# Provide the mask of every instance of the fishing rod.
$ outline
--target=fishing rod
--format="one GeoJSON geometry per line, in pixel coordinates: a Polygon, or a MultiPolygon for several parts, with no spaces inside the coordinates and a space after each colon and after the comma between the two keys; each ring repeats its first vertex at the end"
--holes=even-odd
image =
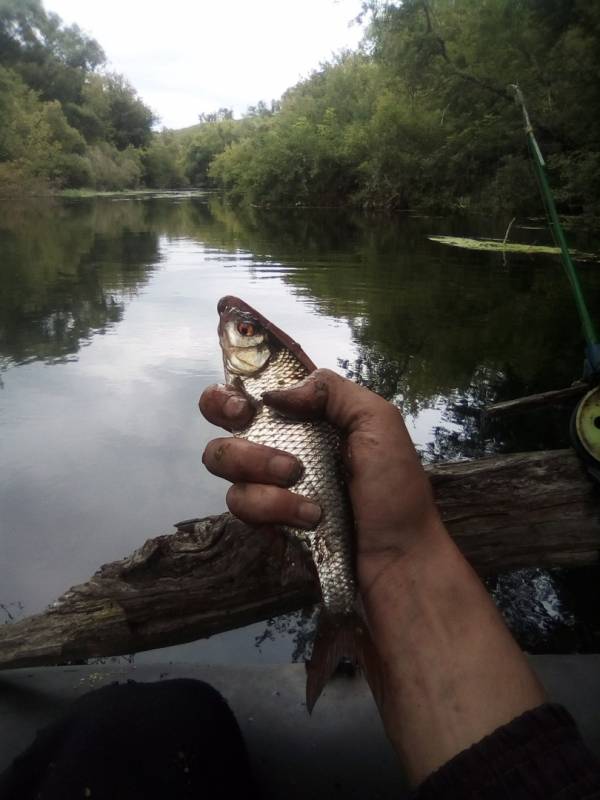
{"type": "Polygon", "coordinates": [[[577,271],[573,262],[558,214],[546,171],[546,163],[534,133],[522,91],[517,84],[511,84],[517,105],[521,107],[525,124],[525,130],[543,200],[554,240],[559,249],[563,266],[569,282],[581,323],[586,344],[585,351],[584,380],[594,387],[577,404],[571,420],[571,435],[575,448],[588,464],[588,471],[600,482],[600,340],[585,300],[584,294],[577,271]]]}

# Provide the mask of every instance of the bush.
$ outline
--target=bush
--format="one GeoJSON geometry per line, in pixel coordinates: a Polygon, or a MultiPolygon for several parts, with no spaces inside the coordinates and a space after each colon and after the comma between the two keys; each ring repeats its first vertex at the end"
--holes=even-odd
{"type": "Polygon", "coordinates": [[[88,158],[77,154],[65,154],[60,156],[57,163],[58,175],[57,181],[63,188],[76,188],[89,187],[93,185],[94,181],[92,166],[88,158]]]}
{"type": "Polygon", "coordinates": [[[182,161],[177,142],[168,138],[165,134],[155,135],[149,147],[142,152],[143,177],[144,183],[147,187],[166,189],[174,189],[186,186],[188,182],[183,170],[182,161]]]}
{"type": "Polygon", "coordinates": [[[97,189],[106,190],[136,189],[140,185],[142,174],[142,167],[139,153],[132,148],[120,151],[115,147],[107,143],[101,143],[89,148],[88,153],[92,176],[93,184],[97,189]]]}
{"type": "Polygon", "coordinates": [[[15,162],[0,162],[0,197],[11,197],[23,195],[38,194],[47,193],[50,188],[48,182],[43,179],[33,177],[29,175],[23,170],[22,166],[15,162]]]}
{"type": "Polygon", "coordinates": [[[487,210],[503,209],[516,214],[529,213],[538,206],[540,213],[544,211],[533,164],[527,156],[520,156],[512,155],[504,158],[493,179],[484,188],[479,198],[480,209],[487,210]]]}
{"type": "Polygon", "coordinates": [[[577,151],[569,155],[561,155],[553,156],[548,160],[551,171],[552,184],[557,201],[568,211],[593,215],[600,215],[600,152],[594,151],[585,152],[577,151]]]}

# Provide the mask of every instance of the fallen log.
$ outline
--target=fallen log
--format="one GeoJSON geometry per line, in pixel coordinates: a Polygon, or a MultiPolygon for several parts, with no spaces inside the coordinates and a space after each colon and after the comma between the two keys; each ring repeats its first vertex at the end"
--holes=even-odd
{"type": "MultiPolygon", "coordinates": [[[[125,654],[195,640],[310,605],[318,600],[317,576],[297,543],[279,535],[255,531],[228,514],[178,523],[177,532],[150,539],[129,557],[102,567],[88,582],[70,589],[45,612],[0,627],[0,668],[67,663],[89,658],[125,654]]],[[[441,515],[462,552],[482,575],[517,567],[597,564],[600,550],[600,507],[595,488],[572,450],[500,456],[428,467],[441,515]]]]}

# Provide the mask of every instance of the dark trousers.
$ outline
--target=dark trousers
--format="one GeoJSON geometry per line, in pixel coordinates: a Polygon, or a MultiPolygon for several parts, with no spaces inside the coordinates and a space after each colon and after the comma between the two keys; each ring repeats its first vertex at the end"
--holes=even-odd
{"type": "Polygon", "coordinates": [[[258,798],[241,732],[233,714],[220,694],[206,683],[187,678],[155,683],[138,683],[114,684],[89,693],[77,700],[63,717],[38,733],[34,742],[0,777],[0,800],[164,800],[231,798],[258,798]]]}

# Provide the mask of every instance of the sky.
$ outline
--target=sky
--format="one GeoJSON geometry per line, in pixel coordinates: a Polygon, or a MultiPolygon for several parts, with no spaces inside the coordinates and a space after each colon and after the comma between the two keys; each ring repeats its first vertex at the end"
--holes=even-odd
{"type": "Polygon", "coordinates": [[[76,23],[99,42],[108,57],[110,68],[125,75],[143,99],[161,119],[161,127],[178,128],[198,123],[198,114],[224,107],[233,108],[237,117],[261,99],[268,103],[341,49],[356,46],[362,35],[360,26],[349,24],[361,10],[361,0],[166,0],[44,0],[45,10],[56,12],[66,24],[76,23]]]}

